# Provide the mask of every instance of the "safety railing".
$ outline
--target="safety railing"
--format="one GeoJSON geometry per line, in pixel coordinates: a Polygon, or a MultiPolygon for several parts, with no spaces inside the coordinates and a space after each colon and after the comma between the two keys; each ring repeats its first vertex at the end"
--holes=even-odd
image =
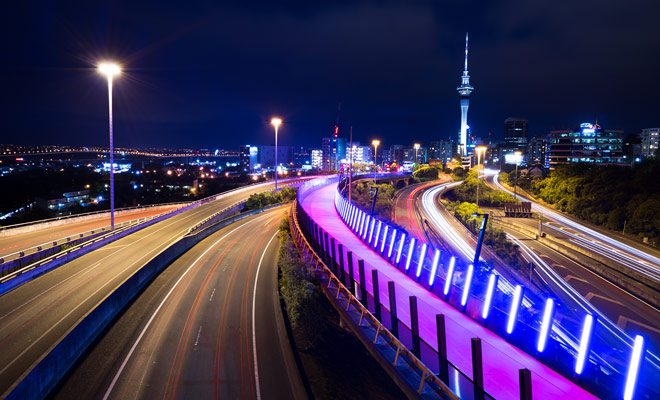
{"type": "Polygon", "coordinates": [[[375,345],[383,341],[396,350],[388,354],[394,367],[400,366],[403,359],[419,378],[419,383],[416,388],[417,393],[426,397],[430,396],[449,399],[458,400],[458,396],[404,344],[366,307],[362,303],[344,283],[335,275],[336,269],[330,269],[325,260],[329,255],[325,254],[319,255],[315,249],[318,245],[312,246],[302,232],[298,218],[298,213],[302,213],[305,220],[310,221],[305,212],[297,206],[297,202],[292,206],[290,215],[291,225],[291,230],[295,245],[301,257],[315,265],[315,270],[324,290],[330,299],[336,304],[341,300],[344,313],[349,312],[352,305],[359,316],[355,322],[358,327],[371,327],[373,338],[367,338],[375,345]],[[337,289],[334,294],[331,289],[337,289]]]}
{"type": "MultiPolygon", "coordinates": [[[[587,316],[582,324],[570,323],[573,333],[554,323],[553,318],[559,303],[555,298],[540,299],[532,295],[525,296],[523,285],[509,283],[494,269],[481,265],[462,264],[457,257],[417,240],[399,227],[370,215],[346,200],[347,182],[345,178],[338,183],[335,199],[335,209],[347,227],[366,245],[371,248],[384,260],[416,281],[427,290],[535,358],[592,392],[604,398],[616,398],[623,393],[626,379],[624,371],[629,367],[625,362],[626,356],[610,350],[608,358],[600,355],[609,351],[602,344],[599,353],[592,351],[591,338],[598,322],[592,315],[587,316]],[[580,334],[585,328],[590,330],[586,336],[580,334]],[[584,365],[579,368],[577,360],[584,360],[584,365]],[[613,392],[613,387],[622,389],[613,392]]],[[[651,397],[660,395],[649,382],[653,380],[649,374],[638,386],[637,391],[651,397]]],[[[630,354],[634,350],[630,345],[630,354]]]]}

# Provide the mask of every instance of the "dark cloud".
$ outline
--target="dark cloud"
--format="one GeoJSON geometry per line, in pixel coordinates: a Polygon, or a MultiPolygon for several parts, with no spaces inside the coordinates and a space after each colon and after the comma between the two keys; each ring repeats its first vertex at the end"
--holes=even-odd
{"type": "Polygon", "coordinates": [[[552,127],[573,125],[586,119],[631,131],[658,125],[660,44],[659,4],[647,1],[551,2],[522,2],[509,0],[496,2],[470,1],[429,2],[298,2],[115,2],[103,4],[52,1],[41,4],[12,4],[9,8],[7,61],[3,63],[5,120],[0,142],[87,144],[105,144],[106,94],[103,80],[92,69],[97,58],[110,56],[123,61],[129,71],[116,83],[116,128],[118,145],[150,146],[232,147],[244,142],[263,143],[273,140],[268,120],[275,113],[285,118],[283,143],[317,145],[333,126],[337,101],[343,97],[342,130],[352,124],[362,141],[378,135],[388,143],[432,140],[456,135],[459,123],[458,97],[454,88],[460,83],[464,31],[470,31],[470,71],[475,89],[471,102],[469,122],[476,134],[501,134],[503,119],[512,115],[529,117],[531,132],[544,135],[552,127]]]}

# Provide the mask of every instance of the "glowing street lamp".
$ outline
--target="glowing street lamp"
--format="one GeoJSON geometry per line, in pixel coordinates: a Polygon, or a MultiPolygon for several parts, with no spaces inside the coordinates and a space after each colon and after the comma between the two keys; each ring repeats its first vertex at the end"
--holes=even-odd
{"type": "Polygon", "coordinates": [[[110,187],[111,193],[110,197],[111,215],[111,230],[114,230],[114,166],[113,143],[113,123],[112,100],[112,83],[114,77],[120,75],[121,71],[120,66],[112,62],[102,62],[97,66],[97,70],[103,75],[107,76],[108,86],[109,112],[109,132],[110,172],[110,187]]]}
{"type": "Polygon", "coordinates": [[[486,147],[484,146],[479,146],[474,149],[476,150],[477,156],[477,182],[476,199],[477,211],[478,213],[479,199],[479,191],[480,165],[480,157],[483,152],[485,155],[486,147]]]}
{"type": "Polygon", "coordinates": [[[277,192],[277,178],[278,173],[277,152],[278,154],[277,145],[278,129],[282,122],[283,121],[279,118],[275,117],[271,119],[271,123],[275,128],[275,189],[277,192]]]}
{"type": "Polygon", "coordinates": [[[375,167],[374,176],[374,185],[376,182],[376,177],[377,161],[377,148],[380,143],[380,141],[378,140],[374,140],[373,139],[372,144],[374,147],[374,169],[375,167]]]}
{"type": "Polygon", "coordinates": [[[418,149],[422,146],[418,143],[416,143],[414,144],[415,154],[415,166],[418,162],[418,149]]]}

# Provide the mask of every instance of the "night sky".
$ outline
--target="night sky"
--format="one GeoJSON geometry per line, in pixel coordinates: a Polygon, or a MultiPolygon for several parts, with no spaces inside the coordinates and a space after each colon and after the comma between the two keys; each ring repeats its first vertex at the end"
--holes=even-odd
{"type": "Polygon", "coordinates": [[[283,117],[279,144],[320,147],[320,138],[331,134],[341,97],[340,134],[348,137],[348,125],[353,125],[355,140],[381,139],[384,145],[456,138],[460,122],[459,97],[456,91],[462,71],[465,31],[470,31],[470,72],[473,91],[468,119],[475,135],[501,137],[505,117],[522,116],[530,120],[530,135],[544,135],[553,128],[565,128],[596,119],[603,127],[623,129],[628,133],[660,125],[660,1],[457,1],[419,2],[275,1],[253,2],[134,1],[103,3],[88,1],[13,2],[4,6],[3,119],[0,143],[82,145],[107,145],[107,85],[94,68],[98,59],[117,59],[127,70],[115,83],[115,146],[123,147],[236,148],[240,143],[263,144],[272,143],[271,115],[283,117]]]}

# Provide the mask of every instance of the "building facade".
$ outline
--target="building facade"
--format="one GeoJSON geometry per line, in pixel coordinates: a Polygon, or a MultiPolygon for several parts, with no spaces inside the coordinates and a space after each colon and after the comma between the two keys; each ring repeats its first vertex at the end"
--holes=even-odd
{"type": "Polygon", "coordinates": [[[598,124],[582,123],[578,128],[569,130],[561,130],[551,131],[548,136],[549,156],[548,164],[551,170],[560,164],[577,163],[592,163],[602,165],[612,164],[623,165],[623,131],[603,129],[598,124]]]}
{"type": "Polygon", "coordinates": [[[654,157],[659,147],[660,143],[660,128],[646,128],[648,129],[643,129],[640,135],[641,141],[641,149],[642,157],[645,158],[654,157]]]}
{"type": "Polygon", "coordinates": [[[333,137],[331,138],[323,138],[322,141],[323,161],[323,165],[322,169],[327,171],[332,170],[340,170],[340,161],[346,158],[346,138],[341,138],[333,137]]]}

